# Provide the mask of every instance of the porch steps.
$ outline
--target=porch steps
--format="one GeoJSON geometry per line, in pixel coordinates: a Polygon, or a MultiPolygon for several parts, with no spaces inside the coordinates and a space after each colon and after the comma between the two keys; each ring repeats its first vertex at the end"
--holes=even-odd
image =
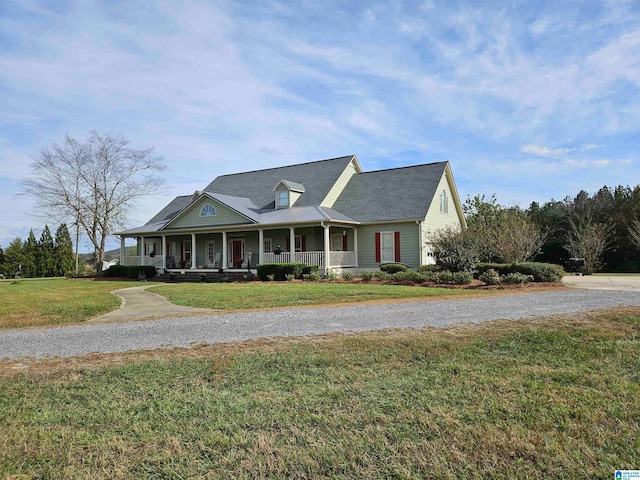
{"type": "Polygon", "coordinates": [[[165,272],[153,278],[154,281],[166,282],[169,283],[181,283],[185,282],[196,283],[222,283],[244,281],[248,271],[230,271],[222,273],[208,271],[206,272],[201,272],[197,271],[185,271],[185,273],[175,272],[165,272]]]}

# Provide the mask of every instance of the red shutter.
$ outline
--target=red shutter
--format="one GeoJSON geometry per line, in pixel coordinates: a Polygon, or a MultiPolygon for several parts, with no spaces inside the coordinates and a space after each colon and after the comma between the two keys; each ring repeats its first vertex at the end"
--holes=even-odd
{"type": "Polygon", "coordinates": [[[145,241],[143,244],[143,256],[146,256],[147,254],[147,245],[145,241]]]}
{"type": "Polygon", "coordinates": [[[376,232],[375,235],[375,258],[377,263],[380,263],[381,259],[381,250],[380,245],[381,241],[380,236],[380,232],[376,232]]]}
{"type": "Polygon", "coordinates": [[[306,238],[303,234],[301,237],[301,250],[302,252],[306,252],[307,251],[306,246],[306,238]]]}
{"type": "Polygon", "coordinates": [[[396,231],[395,233],[394,231],[394,240],[395,260],[396,262],[400,262],[400,232],[396,231]]]}
{"type": "Polygon", "coordinates": [[[346,232],[342,237],[342,249],[343,251],[347,251],[348,249],[348,238],[346,234],[346,232]]]}
{"type": "Polygon", "coordinates": [[[286,250],[287,252],[291,252],[290,243],[290,238],[288,235],[286,238],[286,250]]]}

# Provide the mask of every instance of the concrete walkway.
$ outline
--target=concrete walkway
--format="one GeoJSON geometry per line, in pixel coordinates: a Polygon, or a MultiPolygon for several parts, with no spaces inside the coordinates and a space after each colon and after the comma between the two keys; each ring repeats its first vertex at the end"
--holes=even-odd
{"type": "Polygon", "coordinates": [[[562,282],[566,286],[574,288],[591,289],[603,290],[640,291],[640,275],[624,275],[616,276],[586,275],[584,276],[574,275],[563,277],[562,282]]]}
{"type": "Polygon", "coordinates": [[[141,286],[125,288],[113,291],[114,294],[121,298],[122,303],[119,309],[91,320],[87,323],[108,323],[129,320],[138,320],[156,318],[163,318],[179,316],[192,316],[200,314],[211,314],[217,312],[217,310],[205,309],[181,306],[170,303],[163,297],[157,294],[144,291],[153,285],[144,285],[141,286]]]}

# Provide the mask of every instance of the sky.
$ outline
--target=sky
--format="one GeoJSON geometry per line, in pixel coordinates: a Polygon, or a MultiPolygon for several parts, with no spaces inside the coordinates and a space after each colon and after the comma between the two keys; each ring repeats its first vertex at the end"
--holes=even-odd
{"type": "MultiPolygon", "coordinates": [[[[135,148],[151,148],[164,159],[166,187],[131,211],[127,228],[143,224],[173,198],[203,188],[218,175],[279,166],[355,154],[366,171],[449,160],[461,199],[478,194],[495,195],[501,205],[526,207],[533,201],[561,200],[582,190],[593,193],[603,186],[640,185],[640,1],[630,1],[356,1],[303,1],[1,0],[0,5],[0,246],[6,248],[15,237],[26,239],[31,228],[38,238],[46,222],[54,233],[59,221],[45,222],[31,199],[20,195],[21,181],[31,174],[31,164],[44,147],[63,142],[66,134],[84,142],[91,131],[124,134],[135,148]]],[[[82,240],[80,251],[90,251],[89,242],[82,240]]]]}

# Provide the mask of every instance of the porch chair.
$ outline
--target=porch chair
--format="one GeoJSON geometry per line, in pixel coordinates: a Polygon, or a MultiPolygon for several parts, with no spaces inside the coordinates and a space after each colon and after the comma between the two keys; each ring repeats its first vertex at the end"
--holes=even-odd
{"type": "Polygon", "coordinates": [[[208,263],[207,266],[209,268],[220,268],[221,264],[221,253],[216,253],[215,256],[213,263],[208,263]]]}

